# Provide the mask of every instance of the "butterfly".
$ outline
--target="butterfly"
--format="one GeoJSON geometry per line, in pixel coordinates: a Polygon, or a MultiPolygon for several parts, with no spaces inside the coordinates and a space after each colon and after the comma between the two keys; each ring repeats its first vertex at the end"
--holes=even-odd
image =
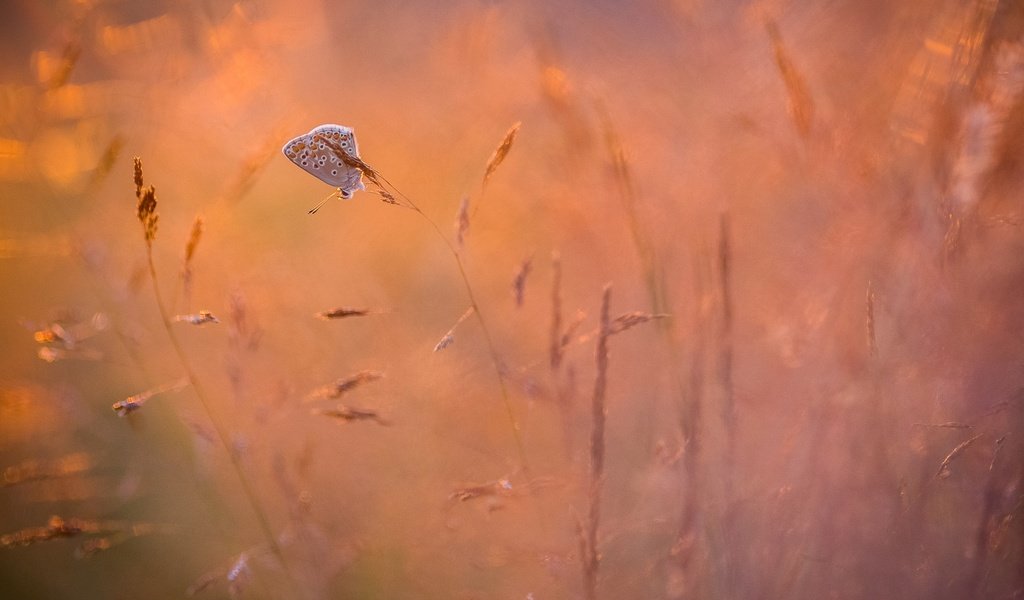
{"type": "Polygon", "coordinates": [[[337,187],[340,198],[351,199],[355,191],[366,190],[362,180],[362,172],[357,168],[346,163],[337,153],[338,149],[351,157],[359,159],[358,150],[353,128],[334,124],[325,124],[316,127],[306,134],[298,136],[285,144],[282,150],[286,157],[302,169],[328,184],[337,187]]]}

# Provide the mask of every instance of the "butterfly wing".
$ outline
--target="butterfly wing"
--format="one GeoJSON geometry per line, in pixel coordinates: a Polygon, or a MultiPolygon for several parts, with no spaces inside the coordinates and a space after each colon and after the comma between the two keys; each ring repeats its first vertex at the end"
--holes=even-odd
{"type": "Polygon", "coordinates": [[[358,169],[345,164],[325,141],[339,147],[350,156],[358,158],[358,150],[353,130],[348,127],[332,124],[318,126],[306,134],[296,137],[285,144],[282,151],[288,159],[304,170],[326,183],[340,189],[342,198],[351,198],[354,191],[366,189],[361,180],[362,173],[358,169]]]}

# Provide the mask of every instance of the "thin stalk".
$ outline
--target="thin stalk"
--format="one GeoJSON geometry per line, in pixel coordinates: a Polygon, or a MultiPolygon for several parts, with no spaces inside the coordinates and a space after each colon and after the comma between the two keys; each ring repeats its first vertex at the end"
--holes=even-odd
{"type": "Polygon", "coordinates": [[[503,403],[510,422],[517,451],[524,473],[530,473],[519,429],[511,403],[501,366],[500,359],[489,328],[477,302],[461,256],[458,251],[443,233],[438,225],[411,200],[403,194],[403,198],[407,201],[410,207],[429,223],[439,237],[447,246],[455,261],[472,309],[477,318],[484,336],[500,387],[503,403]]]}
{"type": "Polygon", "coordinates": [[[722,407],[722,415],[726,430],[726,465],[725,482],[727,494],[731,494],[734,477],[737,418],[735,406],[733,374],[734,355],[733,350],[733,325],[734,311],[732,289],[732,278],[733,264],[731,234],[729,214],[725,212],[720,215],[720,230],[718,264],[721,307],[721,325],[719,335],[719,356],[718,375],[723,394],[722,407]]]}
{"type": "MultiPolygon", "coordinates": [[[[528,474],[529,470],[518,426],[512,407],[497,351],[489,328],[477,302],[460,254],[456,247],[446,237],[438,225],[407,196],[383,176],[356,156],[350,154],[334,142],[321,136],[316,136],[315,139],[332,149],[336,156],[348,166],[357,169],[377,187],[386,202],[412,209],[428,222],[447,247],[455,260],[472,308],[482,329],[498,380],[504,405],[511,425],[518,454],[524,472],[528,474]],[[393,195],[385,189],[385,185],[397,192],[409,205],[400,204],[393,195]]],[[[489,163],[489,172],[505,157],[502,153],[508,151],[518,127],[518,123],[506,135],[506,139],[489,163]]]]}
{"type": "Polygon", "coordinates": [[[228,432],[214,415],[210,401],[199,379],[192,368],[185,352],[173,329],[170,318],[161,294],[153,258],[151,245],[147,239],[147,257],[148,267],[161,320],[173,347],[185,371],[186,375],[229,458],[246,497],[252,508],[269,547],[280,563],[288,579],[292,590],[299,589],[274,534],[264,509],[249,480],[237,455],[232,449],[228,432]]]}
{"type": "Polygon", "coordinates": [[[608,362],[608,340],[612,333],[609,314],[610,308],[611,284],[604,286],[602,298],[600,318],[600,332],[595,353],[597,370],[592,401],[592,425],[590,445],[589,506],[587,525],[585,532],[585,541],[582,546],[586,553],[581,558],[583,569],[584,599],[595,600],[600,559],[597,537],[600,519],[600,503],[604,477],[606,406],[606,397],[608,362]]]}

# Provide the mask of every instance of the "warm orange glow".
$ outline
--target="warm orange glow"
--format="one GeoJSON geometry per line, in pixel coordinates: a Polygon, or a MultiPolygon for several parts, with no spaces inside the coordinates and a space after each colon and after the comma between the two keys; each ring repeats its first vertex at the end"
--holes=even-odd
{"type": "Polygon", "coordinates": [[[1020,199],[1024,103],[1024,10],[1007,1],[810,2],[331,2],[326,0],[69,2],[53,10],[18,0],[0,22],[0,598],[152,598],[325,598],[696,599],[729,598],[1013,598],[1022,590],[1024,451],[1024,219],[1020,199]]]}

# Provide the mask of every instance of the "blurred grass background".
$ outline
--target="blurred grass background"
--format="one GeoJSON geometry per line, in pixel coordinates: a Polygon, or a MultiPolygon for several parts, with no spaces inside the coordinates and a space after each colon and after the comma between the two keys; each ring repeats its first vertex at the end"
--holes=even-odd
{"type": "Polygon", "coordinates": [[[611,281],[613,314],[637,310],[672,315],[611,339],[598,597],[607,598],[1016,598],[1022,595],[1021,360],[1024,272],[1020,208],[1024,13],[1007,1],[803,2],[793,0],[600,2],[48,1],[7,1],[0,10],[0,332],[0,534],[45,526],[51,515],[115,524],[159,524],[171,530],[128,538],[87,558],[74,557],[85,536],[0,548],[0,595],[13,598],[178,598],[207,572],[213,583],[199,597],[583,598],[577,524],[586,512],[594,339],[601,288],[611,281]],[[363,159],[393,182],[449,234],[464,195],[477,207],[461,256],[498,348],[530,468],[523,470],[479,323],[467,319],[443,353],[431,349],[469,305],[453,258],[423,218],[367,193],[305,213],[331,190],[280,155],[283,143],[323,122],[354,126],[363,159]],[[234,470],[192,388],[157,396],[126,420],[111,412],[111,403],[179,379],[183,372],[158,315],[133,196],[134,155],[160,200],[154,258],[162,292],[176,315],[211,310],[221,324],[173,324],[283,548],[290,574],[275,563],[234,470]],[[387,374],[342,398],[351,406],[379,410],[393,424],[341,423],[310,413],[309,391],[365,368],[387,374]],[[563,327],[584,314],[558,371],[549,367],[554,254],[560,256],[563,327]],[[11,469],[78,453],[89,457],[84,468],[19,482],[11,469]],[[188,233],[197,214],[204,218],[189,299],[179,279],[188,233]],[[511,152],[480,194],[487,158],[515,122],[523,122],[511,152]],[[55,322],[89,337],[71,346],[32,339],[55,322]],[[452,492],[503,478],[513,490],[459,502],[452,492]],[[381,314],[325,322],[312,315],[335,306],[371,307],[381,314]],[[532,259],[522,307],[513,302],[512,279],[524,259],[532,259]],[[241,553],[249,559],[239,582],[227,578],[241,553]]]}

